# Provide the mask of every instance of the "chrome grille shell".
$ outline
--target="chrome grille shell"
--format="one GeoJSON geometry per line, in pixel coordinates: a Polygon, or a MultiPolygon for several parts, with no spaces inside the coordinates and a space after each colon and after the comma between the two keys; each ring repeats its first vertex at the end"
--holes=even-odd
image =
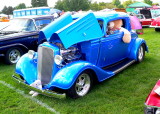
{"type": "Polygon", "coordinates": [[[39,46],[38,51],[38,65],[37,63],[38,67],[37,65],[38,71],[38,79],[41,80],[42,84],[43,85],[47,84],[51,81],[52,75],[53,66],[54,62],[54,52],[51,48],[43,46],[39,46]]]}

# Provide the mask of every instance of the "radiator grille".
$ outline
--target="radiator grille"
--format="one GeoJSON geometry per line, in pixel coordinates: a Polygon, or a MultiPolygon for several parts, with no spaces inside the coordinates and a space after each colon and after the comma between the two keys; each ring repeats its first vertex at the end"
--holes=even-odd
{"type": "Polygon", "coordinates": [[[46,84],[48,84],[49,83],[51,79],[53,66],[54,60],[54,54],[53,50],[47,47],[42,47],[44,46],[38,48],[38,79],[40,79],[43,85],[46,84]]]}

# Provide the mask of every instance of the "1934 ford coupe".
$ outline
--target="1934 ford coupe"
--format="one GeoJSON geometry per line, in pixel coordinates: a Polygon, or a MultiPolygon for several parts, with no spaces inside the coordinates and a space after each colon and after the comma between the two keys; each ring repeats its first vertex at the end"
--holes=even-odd
{"type": "Polygon", "coordinates": [[[66,96],[66,95],[72,98],[78,98],[84,96],[88,93],[92,86],[94,81],[100,82],[113,76],[130,65],[135,62],[140,62],[144,59],[145,51],[149,51],[144,39],[138,38],[138,36],[135,32],[131,30],[130,20],[127,14],[123,13],[101,13],[97,14],[93,13],[89,13],[82,15],[76,16],[71,16],[70,14],[66,13],[59,18],[53,22],[39,33],[41,38],[46,38],[48,42],[45,42],[38,47],[38,52],[30,51],[26,54],[22,56],[19,60],[16,65],[15,75],[13,75],[13,78],[30,89],[31,89],[45,95],[57,97],[62,98],[66,96]],[[116,20],[122,20],[123,24],[122,26],[131,33],[131,39],[130,43],[124,43],[122,39],[124,32],[118,30],[112,34],[108,34],[108,23],[116,20]],[[40,80],[42,84],[42,90],[29,86],[37,80],[40,80]]]}

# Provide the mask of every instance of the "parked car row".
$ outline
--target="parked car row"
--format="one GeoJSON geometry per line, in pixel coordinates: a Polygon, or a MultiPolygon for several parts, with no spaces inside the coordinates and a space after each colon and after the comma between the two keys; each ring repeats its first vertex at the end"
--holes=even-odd
{"type": "Polygon", "coordinates": [[[142,14],[137,14],[136,16],[138,17],[140,22],[143,28],[144,27],[151,27],[155,28],[155,31],[160,31],[160,17],[154,18],[147,18],[142,14]]]}

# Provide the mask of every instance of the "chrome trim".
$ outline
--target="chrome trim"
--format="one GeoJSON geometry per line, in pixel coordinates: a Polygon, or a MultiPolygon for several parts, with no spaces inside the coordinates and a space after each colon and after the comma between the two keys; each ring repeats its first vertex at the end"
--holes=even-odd
{"type": "Polygon", "coordinates": [[[28,85],[24,82],[25,81],[21,79],[14,75],[12,75],[13,79],[14,79],[20,84],[26,87],[31,90],[38,92],[40,94],[47,95],[45,96],[53,97],[61,99],[66,98],[66,94],[64,93],[57,93],[53,91],[49,90],[41,90],[28,85]]]}
{"type": "Polygon", "coordinates": [[[118,69],[113,72],[116,74],[123,70],[135,62],[137,61],[135,60],[133,60],[131,61],[125,65],[118,69]]]}
{"type": "Polygon", "coordinates": [[[38,71],[38,79],[41,80],[42,84],[42,85],[47,84],[51,81],[52,74],[54,61],[54,51],[50,48],[42,46],[41,45],[38,49],[38,65],[37,63],[38,67],[37,65],[38,71]]]}
{"type": "Polygon", "coordinates": [[[151,27],[156,28],[160,28],[160,26],[148,26],[151,27]]]}
{"type": "Polygon", "coordinates": [[[28,50],[28,48],[24,45],[20,43],[16,43],[16,44],[7,45],[5,46],[1,46],[0,49],[5,48],[9,48],[15,46],[22,46],[28,50]]]}
{"type": "Polygon", "coordinates": [[[38,25],[37,27],[35,19],[31,19],[33,22],[37,32],[38,30],[39,32],[38,25]]]}
{"type": "Polygon", "coordinates": [[[142,27],[150,27],[150,25],[142,25],[142,27]]]}

